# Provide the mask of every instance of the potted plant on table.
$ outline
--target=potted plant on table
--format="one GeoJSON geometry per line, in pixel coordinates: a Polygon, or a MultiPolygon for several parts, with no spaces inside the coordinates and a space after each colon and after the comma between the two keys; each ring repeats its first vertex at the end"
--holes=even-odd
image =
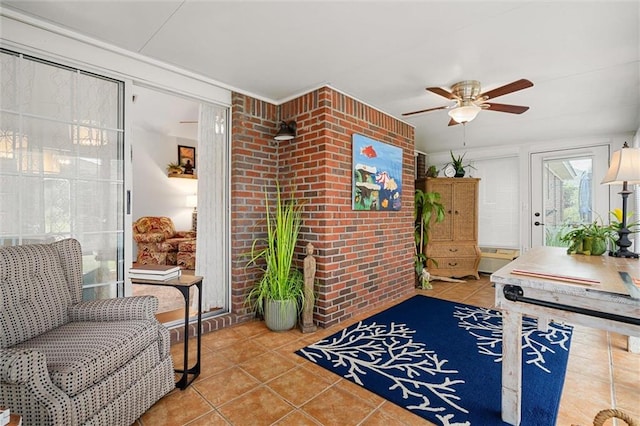
{"type": "Polygon", "coordinates": [[[277,185],[275,203],[272,213],[269,201],[269,194],[265,192],[267,237],[254,240],[250,254],[250,259],[246,266],[256,266],[261,269],[262,275],[247,296],[246,301],[252,305],[258,313],[264,315],[265,321],[268,328],[274,331],[282,331],[291,329],[295,326],[300,308],[304,303],[304,277],[301,271],[295,268],[293,264],[294,253],[302,221],[302,205],[293,199],[286,201],[282,200],[279,184],[277,185]]]}
{"type": "Polygon", "coordinates": [[[593,223],[581,224],[574,226],[560,238],[561,241],[568,244],[567,254],[579,254],[599,256],[606,252],[608,244],[615,245],[615,238],[617,231],[615,225],[607,225],[599,224],[597,219],[593,223]]]}
{"type": "Polygon", "coordinates": [[[432,220],[437,223],[444,221],[445,211],[444,205],[440,201],[440,194],[436,192],[427,192],[417,189],[415,193],[414,206],[415,229],[414,234],[414,266],[418,281],[422,289],[427,289],[431,288],[426,270],[426,266],[428,259],[425,253],[426,246],[428,242],[429,231],[432,220]]]}

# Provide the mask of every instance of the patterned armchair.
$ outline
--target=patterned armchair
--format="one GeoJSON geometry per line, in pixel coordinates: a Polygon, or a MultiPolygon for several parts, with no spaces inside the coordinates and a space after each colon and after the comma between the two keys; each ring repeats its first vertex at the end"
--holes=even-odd
{"type": "Polygon", "coordinates": [[[185,269],[195,269],[195,248],[196,232],[192,231],[176,231],[173,223],[171,219],[167,217],[152,217],[146,216],[138,219],[133,225],[133,237],[137,244],[137,264],[147,264],[178,265],[185,269]]]}
{"type": "Polygon", "coordinates": [[[0,404],[23,416],[23,425],[130,425],[161,397],[174,388],[174,371],[169,349],[169,331],[154,318],[159,303],[154,296],[144,296],[88,301],[82,302],[82,261],[80,244],[74,238],[48,244],[36,244],[0,248],[0,404]]]}

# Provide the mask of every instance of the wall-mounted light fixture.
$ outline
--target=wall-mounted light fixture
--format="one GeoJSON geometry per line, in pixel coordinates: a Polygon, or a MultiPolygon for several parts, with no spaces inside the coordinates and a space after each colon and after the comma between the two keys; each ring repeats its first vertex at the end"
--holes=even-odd
{"type": "Polygon", "coordinates": [[[630,148],[625,141],[622,149],[613,153],[611,160],[609,169],[601,184],[622,184],[623,188],[619,193],[622,197],[622,216],[620,226],[618,230],[619,237],[616,243],[619,249],[614,252],[613,249],[610,253],[614,257],[634,258],[638,258],[638,254],[627,249],[632,244],[628,237],[630,231],[627,227],[626,219],[627,213],[627,197],[634,191],[628,190],[628,184],[640,184],[640,148],[630,148]]]}
{"type": "Polygon", "coordinates": [[[295,139],[296,135],[296,130],[297,126],[295,121],[286,122],[282,121],[280,125],[280,128],[276,135],[274,139],[278,141],[295,139]]]}

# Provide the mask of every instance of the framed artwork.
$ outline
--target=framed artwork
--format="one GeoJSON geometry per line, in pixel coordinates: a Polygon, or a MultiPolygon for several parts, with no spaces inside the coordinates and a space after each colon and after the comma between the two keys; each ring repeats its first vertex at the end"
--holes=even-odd
{"type": "Polygon", "coordinates": [[[182,145],[178,145],[178,162],[184,169],[186,174],[193,174],[193,171],[196,167],[196,148],[182,145]]]}
{"type": "Polygon", "coordinates": [[[352,135],[353,165],[352,206],[353,210],[381,210],[398,211],[401,207],[402,183],[402,149],[391,145],[374,140],[362,135],[356,134],[352,135]]]}

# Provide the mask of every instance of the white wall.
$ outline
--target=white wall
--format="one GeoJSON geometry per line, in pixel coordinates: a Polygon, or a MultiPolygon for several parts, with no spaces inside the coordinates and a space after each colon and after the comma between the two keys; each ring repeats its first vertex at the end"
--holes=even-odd
{"type": "Polygon", "coordinates": [[[166,171],[166,165],[171,162],[177,162],[177,145],[183,145],[197,147],[196,141],[159,134],[134,126],[133,131],[133,137],[135,141],[133,148],[133,164],[132,217],[134,221],[143,216],[166,216],[171,218],[177,230],[191,230],[191,211],[193,209],[186,206],[186,197],[197,193],[197,179],[169,178],[166,171]]]}

